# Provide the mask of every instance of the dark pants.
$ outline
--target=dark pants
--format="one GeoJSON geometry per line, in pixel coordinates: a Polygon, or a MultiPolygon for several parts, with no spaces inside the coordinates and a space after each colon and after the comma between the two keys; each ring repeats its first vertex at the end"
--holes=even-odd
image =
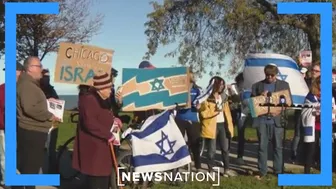
{"type": "Polygon", "coordinates": [[[193,155],[193,158],[195,163],[195,167],[196,169],[200,169],[201,168],[200,155],[200,144],[201,140],[200,133],[201,128],[200,123],[196,122],[190,122],[178,119],[175,119],[176,123],[184,137],[186,132],[188,139],[188,144],[190,148],[193,155]]]}
{"type": "Polygon", "coordinates": [[[276,174],[282,173],[283,165],[283,140],[284,128],[280,127],[278,127],[274,124],[261,124],[257,129],[257,134],[259,142],[258,157],[258,167],[260,171],[261,176],[265,176],[267,173],[268,168],[267,164],[268,156],[268,148],[269,140],[273,142],[274,155],[273,160],[273,167],[276,174]]]}
{"type": "Polygon", "coordinates": [[[238,122],[241,116],[241,109],[233,109],[235,110],[231,110],[231,115],[233,123],[233,125],[237,126],[238,124],[238,122]]]}
{"type": "Polygon", "coordinates": [[[110,177],[108,176],[88,176],[87,179],[87,187],[88,185],[87,189],[108,189],[109,187],[109,182],[110,177]]]}
{"type": "Polygon", "coordinates": [[[311,169],[315,163],[320,163],[320,138],[321,134],[320,131],[316,131],[315,129],[315,142],[305,143],[304,144],[305,155],[304,172],[305,174],[309,174],[311,169]]]}
{"type": "Polygon", "coordinates": [[[230,139],[230,135],[225,123],[217,123],[216,132],[216,139],[206,139],[205,140],[208,153],[208,165],[209,169],[212,169],[215,165],[214,157],[216,153],[216,144],[217,138],[219,143],[222,156],[222,160],[224,163],[224,170],[229,169],[229,157],[230,139]]]}
{"type": "Polygon", "coordinates": [[[295,110],[295,112],[294,116],[296,118],[295,123],[296,121],[295,126],[294,137],[292,141],[292,160],[296,160],[298,152],[298,149],[299,147],[302,129],[301,130],[302,126],[301,119],[301,114],[302,110],[295,110]]]}
{"type": "MultiPolygon", "coordinates": [[[[23,174],[39,174],[41,167],[42,169],[44,158],[45,150],[44,150],[47,137],[47,133],[23,129],[18,127],[17,130],[17,167],[20,173],[23,174]]],[[[25,186],[25,189],[34,189],[37,187],[33,186],[25,186]]],[[[14,189],[23,188],[21,187],[11,187],[14,189]]]]}
{"type": "Polygon", "coordinates": [[[52,130],[50,138],[48,158],[48,173],[51,174],[57,174],[57,164],[56,155],[57,157],[56,151],[56,147],[58,135],[58,128],[56,128],[52,130]]]}
{"type": "Polygon", "coordinates": [[[238,143],[237,154],[237,158],[243,158],[244,154],[245,138],[245,130],[247,126],[247,120],[249,115],[245,116],[241,116],[238,122],[238,143]]]}

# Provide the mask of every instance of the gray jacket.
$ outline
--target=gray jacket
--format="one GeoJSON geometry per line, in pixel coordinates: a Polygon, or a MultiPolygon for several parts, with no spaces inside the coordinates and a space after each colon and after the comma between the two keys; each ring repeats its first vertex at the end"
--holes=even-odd
{"type": "Polygon", "coordinates": [[[22,73],[18,80],[17,87],[17,116],[18,126],[21,128],[47,133],[51,126],[52,122],[48,120],[52,117],[52,113],[48,112],[47,100],[43,92],[40,88],[38,82],[34,80],[31,76],[26,73],[22,73]]]}

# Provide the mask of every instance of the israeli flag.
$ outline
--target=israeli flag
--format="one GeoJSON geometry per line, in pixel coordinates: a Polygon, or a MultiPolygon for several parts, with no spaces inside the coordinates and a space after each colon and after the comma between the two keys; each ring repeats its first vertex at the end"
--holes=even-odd
{"type": "Polygon", "coordinates": [[[212,93],[215,80],[212,80],[210,84],[207,87],[205,91],[201,91],[203,92],[194,100],[193,105],[196,106],[198,104],[200,104],[207,100],[212,93]]]}
{"type": "Polygon", "coordinates": [[[300,71],[298,66],[295,61],[291,58],[287,56],[279,54],[268,53],[262,54],[264,53],[258,53],[256,54],[250,54],[246,57],[243,73],[244,77],[244,91],[245,89],[244,99],[249,98],[251,91],[252,85],[257,82],[265,79],[264,67],[269,64],[274,64],[278,66],[279,72],[277,79],[285,81],[289,83],[289,84],[292,95],[293,104],[303,104],[306,96],[309,91],[308,87],[300,71]]]}
{"type": "Polygon", "coordinates": [[[131,136],[133,156],[133,164],[135,168],[135,172],[158,172],[165,171],[181,167],[191,162],[191,158],[185,140],[175,122],[173,113],[171,111],[167,110],[160,114],[149,117],[144,123],[141,129],[132,131],[131,136]]]}

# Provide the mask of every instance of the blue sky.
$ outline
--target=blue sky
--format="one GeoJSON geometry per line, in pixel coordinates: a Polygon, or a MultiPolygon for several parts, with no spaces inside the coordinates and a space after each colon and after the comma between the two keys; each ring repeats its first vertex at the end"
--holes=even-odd
{"type": "MultiPolygon", "coordinates": [[[[136,68],[141,61],[146,51],[147,38],[144,33],[145,29],[143,24],[148,20],[146,15],[153,10],[151,5],[148,3],[151,1],[141,0],[100,0],[99,3],[90,10],[93,14],[99,11],[105,15],[102,27],[99,34],[93,37],[91,41],[88,44],[114,50],[115,51],[112,64],[119,71],[119,75],[115,83],[117,86],[121,85],[121,72],[122,68],[136,68]]],[[[76,85],[54,83],[53,80],[55,63],[57,57],[56,53],[51,53],[43,59],[42,63],[45,68],[49,68],[52,77],[51,81],[55,88],[59,94],[77,94],[76,85]]],[[[165,58],[164,55],[176,46],[172,45],[169,47],[159,47],[157,54],[151,58],[150,62],[157,67],[170,67],[177,64],[177,58],[165,58]]],[[[206,75],[197,83],[203,87],[206,87],[210,77],[206,75]]],[[[0,83],[4,83],[4,74],[0,73],[0,83]]],[[[0,64],[1,72],[4,65],[4,60],[0,60],[0,64]]]]}

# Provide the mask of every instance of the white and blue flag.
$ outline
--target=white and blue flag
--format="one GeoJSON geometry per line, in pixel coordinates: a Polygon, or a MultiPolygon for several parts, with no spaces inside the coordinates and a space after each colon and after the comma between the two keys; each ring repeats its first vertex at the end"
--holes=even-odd
{"type": "Polygon", "coordinates": [[[193,105],[196,106],[198,104],[200,104],[207,100],[212,93],[215,80],[212,80],[210,84],[207,87],[205,91],[201,91],[203,92],[194,100],[193,105]]]}
{"type": "Polygon", "coordinates": [[[186,144],[185,140],[175,122],[173,113],[169,109],[159,114],[152,116],[147,119],[142,126],[140,130],[133,130],[131,134],[132,147],[133,157],[133,164],[135,168],[135,172],[158,172],[165,171],[181,167],[191,162],[191,158],[189,152],[188,146],[186,144]]]}
{"type": "Polygon", "coordinates": [[[300,71],[298,66],[295,61],[291,58],[287,56],[279,54],[267,53],[258,53],[256,54],[249,54],[245,60],[244,71],[243,70],[244,80],[244,90],[246,91],[244,95],[244,99],[249,98],[250,96],[252,85],[257,82],[265,79],[264,67],[269,64],[274,64],[278,66],[279,72],[277,79],[285,81],[289,83],[289,84],[292,95],[293,104],[303,104],[306,96],[309,91],[308,87],[300,71]]]}

